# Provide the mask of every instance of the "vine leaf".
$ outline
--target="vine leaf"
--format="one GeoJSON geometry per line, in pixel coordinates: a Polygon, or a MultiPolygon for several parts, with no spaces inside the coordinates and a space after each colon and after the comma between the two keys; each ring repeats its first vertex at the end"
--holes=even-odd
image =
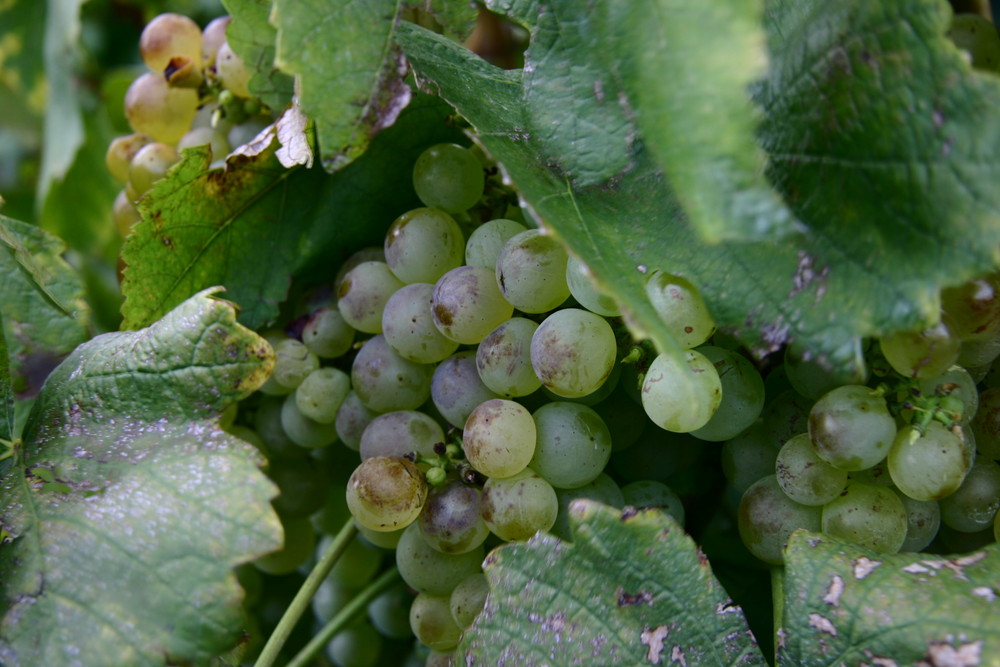
{"type": "Polygon", "coordinates": [[[485,610],[463,637],[459,650],[477,664],[529,666],[559,664],[643,665],[660,664],[766,665],[740,609],[725,595],[695,543],[670,516],[658,510],[614,509],[592,501],[578,500],[571,505],[569,521],[573,544],[540,534],[526,543],[501,546],[488,557],[485,571],[491,587],[485,610]]]}
{"type": "Polygon", "coordinates": [[[996,621],[1000,599],[1000,555],[996,544],[964,555],[944,556],[919,553],[884,555],[821,535],[798,531],[791,536],[786,552],[783,613],[778,631],[778,664],[799,666],[839,664],[902,665],[953,665],[965,667],[994,664],[1000,650],[996,621]]]}
{"type": "Polygon", "coordinates": [[[13,459],[7,461],[0,483],[0,520],[5,537],[0,549],[0,593],[4,610],[0,625],[0,661],[7,665],[104,664],[158,664],[203,661],[234,646],[241,636],[241,591],[231,568],[280,546],[282,528],[269,502],[276,490],[259,469],[262,459],[256,448],[222,431],[217,424],[222,411],[260,386],[274,367],[273,352],[263,339],[236,323],[234,307],[205,291],[189,299],[157,323],[141,331],[103,334],[79,346],[48,378],[29,415],[13,459]]]}

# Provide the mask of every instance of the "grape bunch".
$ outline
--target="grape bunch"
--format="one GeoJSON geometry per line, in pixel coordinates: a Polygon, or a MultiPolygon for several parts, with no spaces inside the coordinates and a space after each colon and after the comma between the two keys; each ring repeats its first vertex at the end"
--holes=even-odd
{"type": "Polygon", "coordinates": [[[191,18],[175,13],[165,13],[157,16],[146,25],[140,37],[139,53],[148,70],[133,81],[124,97],[124,112],[133,133],[115,138],[106,151],[106,165],[111,175],[123,186],[112,206],[117,231],[124,237],[141,217],[134,204],[180,159],[180,152],[189,147],[209,146],[217,166],[231,150],[249,141],[262,129],[273,121],[271,112],[252,96],[248,88],[249,71],[227,42],[228,16],[217,17],[202,30],[191,18]]]}

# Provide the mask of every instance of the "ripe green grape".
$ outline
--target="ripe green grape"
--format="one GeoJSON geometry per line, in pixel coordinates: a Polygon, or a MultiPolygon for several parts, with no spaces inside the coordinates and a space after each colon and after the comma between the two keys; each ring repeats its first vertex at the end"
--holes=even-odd
{"type": "Polygon", "coordinates": [[[497,259],[504,244],[511,238],[520,232],[527,231],[526,227],[520,223],[512,220],[500,218],[488,221],[475,228],[470,235],[465,247],[465,261],[467,265],[484,267],[494,271],[497,259]]]}
{"type": "Polygon", "coordinates": [[[321,358],[330,359],[338,358],[349,351],[355,339],[355,330],[349,326],[337,308],[332,306],[323,306],[312,312],[304,325],[302,333],[302,342],[311,351],[321,358]]]}
{"type": "Polygon", "coordinates": [[[482,514],[486,523],[494,534],[506,541],[525,540],[539,531],[547,531],[553,526],[558,512],[558,500],[553,487],[529,467],[512,477],[502,478],[490,477],[484,485],[482,501],[482,514]]]}
{"type": "Polygon", "coordinates": [[[459,480],[454,479],[441,486],[431,489],[423,510],[418,519],[418,524],[425,540],[430,546],[445,553],[455,554],[468,552],[482,545],[489,534],[489,529],[483,520],[480,512],[482,491],[477,487],[468,485],[459,480]]]}
{"type": "Polygon", "coordinates": [[[678,355],[667,353],[658,355],[650,365],[643,382],[641,395],[643,408],[654,423],[665,430],[684,433],[693,431],[706,425],[721,403],[722,391],[721,381],[711,361],[696,350],[687,350],[678,355]]]}
{"type": "Polygon", "coordinates": [[[808,431],[808,416],[814,401],[799,394],[793,389],[787,389],[778,393],[766,403],[762,415],[764,429],[775,445],[780,446],[793,436],[808,431]]]}
{"type": "Polygon", "coordinates": [[[825,534],[884,553],[897,553],[906,539],[908,527],[907,514],[902,502],[892,489],[853,482],[835,499],[822,507],[822,530],[825,534]]]}
{"type": "Polygon", "coordinates": [[[847,485],[848,477],[847,471],[834,467],[819,457],[807,433],[803,433],[788,440],[782,447],[777,456],[775,463],[776,477],[781,488],[792,500],[805,505],[823,505],[835,499],[847,485]]]}
{"type": "Polygon", "coordinates": [[[861,385],[845,385],[825,393],[812,407],[809,417],[808,432],[819,457],[828,463],[843,470],[854,471],[869,468],[885,458],[896,435],[896,425],[884,399],[868,387],[861,385]]]}
{"type": "Polygon", "coordinates": [[[240,98],[251,98],[252,94],[249,89],[250,73],[245,64],[226,41],[218,48],[215,65],[217,78],[224,88],[240,98]]]}
{"type": "Polygon", "coordinates": [[[597,391],[610,375],[614,366],[617,349],[615,335],[607,320],[589,311],[575,308],[568,308],[551,313],[538,327],[532,336],[530,346],[530,358],[532,367],[541,384],[559,396],[569,398],[582,397],[597,391]]]}
{"type": "Polygon", "coordinates": [[[336,667],[373,667],[380,662],[382,643],[381,638],[373,626],[362,619],[354,622],[344,629],[336,633],[326,646],[325,651],[327,656],[336,667]]]}
{"type": "Polygon", "coordinates": [[[519,403],[502,399],[492,399],[479,404],[470,414],[463,431],[463,445],[468,462],[479,472],[491,478],[506,478],[521,472],[531,460],[536,448],[536,424],[529,411],[519,403]]]}
{"type": "Polygon", "coordinates": [[[953,16],[947,35],[958,48],[966,51],[969,55],[971,63],[974,68],[995,72],[1000,72],[1000,37],[994,24],[989,20],[975,13],[958,13],[953,16]]]}
{"type": "Polygon", "coordinates": [[[1000,458],[1000,387],[990,387],[981,392],[978,397],[979,402],[977,411],[971,423],[971,429],[974,434],[978,453],[996,459],[1000,458]]]}
{"type": "Polygon", "coordinates": [[[131,85],[126,93],[124,103],[125,115],[133,131],[147,135],[156,141],[172,145],[177,143],[189,129],[196,114],[199,101],[197,91],[190,89],[169,87],[164,78],[152,73],[146,73],[139,76],[131,85]]]}
{"type": "Polygon", "coordinates": [[[413,601],[410,612],[410,624],[414,634],[421,643],[435,650],[446,650],[456,647],[461,636],[462,631],[451,614],[450,601],[450,596],[421,593],[413,601]]]}
{"type": "Polygon", "coordinates": [[[721,383],[722,396],[718,407],[705,425],[690,432],[693,436],[703,440],[718,442],[728,440],[743,431],[756,421],[763,409],[765,400],[764,383],[758,371],[750,361],[737,352],[713,346],[702,346],[697,350],[713,363],[721,383]]]}
{"type": "Polygon", "coordinates": [[[375,334],[382,333],[382,314],[387,300],[404,285],[393,273],[386,262],[368,261],[359,264],[353,268],[344,276],[339,285],[337,306],[341,315],[350,326],[360,332],[375,334]]]}
{"type": "Polygon", "coordinates": [[[354,390],[365,406],[376,412],[416,409],[430,397],[430,388],[434,367],[430,365],[417,363],[403,358],[389,346],[383,335],[377,335],[366,341],[356,356],[351,369],[351,380],[354,390]]]}
{"type": "Polygon", "coordinates": [[[489,270],[482,267],[462,266],[449,271],[438,280],[434,287],[432,309],[434,322],[443,335],[462,344],[478,344],[489,332],[511,317],[513,309],[500,293],[489,270]]]}
{"type": "Polygon", "coordinates": [[[295,390],[295,401],[300,412],[310,419],[323,424],[332,424],[335,420],[340,407],[350,390],[350,378],[345,372],[333,367],[321,367],[308,374],[295,390]]]}
{"type": "Polygon", "coordinates": [[[434,371],[431,386],[431,395],[434,406],[452,426],[463,428],[474,408],[483,402],[500,397],[483,383],[477,369],[476,352],[467,350],[458,352],[438,364],[434,371]]]}
{"type": "Polygon", "coordinates": [[[195,127],[187,132],[179,141],[177,145],[178,153],[187,148],[209,145],[213,160],[220,160],[226,156],[231,150],[226,134],[215,128],[209,127],[195,127]]]}
{"type": "Polygon", "coordinates": [[[512,317],[491,331],[479,344],[476,351],[476,366],[481,380],[490,390],[505,398],[526,396],[537,390],[542,385],[532,366],[530,352],[532,337],[539,325],[534,321],[521,317],[512,317]]]}
{"type": "Polygon", "coordinates": [[[907,531],[905,540],[900,548],[900,552],[918,552],[927,547],[934,539],[938,532],[940,524],[940,512],[939,503],[935,501],[920,501],[912,499],[896,489],[897,495],[902,502],[907,516],[907,531]]]}
{"type": "Polygon", "coordinates": [[[400,585],[389,589],[372,600],[367,607],[368,616],[372,624],[381,635],[393,639],[410,639],[413,635],[412,630],[409,624],[409,610],[414,596],[408,592],[404,586],[400,585]]]}
{"type": "Polygon", "coordinates": [[[189,59],[195,67],[200,68],[202,63],[202,33],[197,24],[189,17],[175,13],[163,13],[152,19],[144,28],[140,36],[139,45],[140,56],[148,67],[155,73],[162,73],[173,58],[178,57],[189,59]]]}
{"type": "Polygon", "coordinates": [[[679,345],[686,349],[695,347],[707,341],[716,330],[715,322],[696,287],[683,277],[657,270],[651,274],[646,284],[646,293],[657,313],[668,327],[679,345]]]}
{"type": "Polygon", "coordinates": [[[733,438],[723,444],[721,456],[722,470],[727,480],[737,493],[742,494],[751,485],[758,480],[769,475],[775,474],[775,467],[779,447],[763,422],[757,422],[733,438]]]}
{"type": "Polygon", "coordinates": [[[279,341],[273,346],[276,359],[275,367],[269,380],[276,386],[276,390],[270,393],[288,393],[296,388],[304,381],[307,376],[318,369],[320,363],[318,357],[313,353],[300,341],[296,339],[287,338],[279,341]]]}
{"type": "Polygon", "coordinates": [[[366,407],[356,393],[352,389],[345,397],[338,410],[334,424],[339,439],[351,450],[359,451],[361,438],[365,429],[378,413],[366,407]]]}
{"type": "Polygon", "coordinates": [[[131,191],[137,198],[149,191],[154,183],[165,176],[167,172],[181,157],[173,147],[161,142],[151,142],[141,147],[135,154],[129,167],[128,183],[131,187],[131,191]]]}
{"type": "Polygon", "coordinates": [[[123,185],[129,180],[129,169],[133,158],[140,149],[150,142],[150,138],[145,135],[137,133],[117,137],[110,143],[105,156],[105,163],[109,172],[116,181],[123,185]]]}
{"type": "Polygon", "coordinates": [[[418,525],[414,523],[405,529],[396,547],[396,563],[402,578],[407,585],[417,591],[437,596],[447,596],[463,579],[472,574],[481,572],[481,566],[484,556],[484,549],[480,546],[462,554],[449,554],[435,549],[428,543],[418,525]]]}
{"type": "Polygon", "coordinates": [[[483,573],[475,573],[462,580],[455,588],[450,595],[449,604],[453,619],[460,628],[465,629],[471,625],[484,607],[489,591],[488,581],[483,573]]]}
{"type": "Polygon", "coordinates": [[[962,483],[954,492],[940,501],[941,521],[953,529],[963,532],[972,533],[985,529],[991,525],[1000,506],[1000,467],[995,461],[982,457],[977,457],[962,483]]]}
{"type": "Polygon", "coordinates": [[[141,215],[124,190],[120,190],[116,197],[112,208],[116,229],[123,238],[128,236],[131,231],[133,226],[141,220],[141,215]]]}
{"type": "Polygon", "coordinates": [[[382,330],[387,342],[404,358],[421,363],[436,363],[453,354],[460,344],[444,336],[435,325],[431,309],[434,289],[434,285],[427,283],[410,283],[397,290],[386,302],[382,316],[382,330]]]}
{"type": "Polygon", "coordinates": [[[542,313],[555,309],[569,297],[570,293],[566,278],[568,256],[564,247],[554,238],[536,229],[531,229],[513,236],[504,244],[498,256],[495,268],[496,283],[506,300],[519,310],[526,313],[542,313]]]}
{"type": "Polygon", "coordinates": [[[417,518],[425,502],[428,490],[422,473],[413,462],[397,457],[374,457],[362,461],[349,478],[347,490],[347,503],[352,515],[360,524],[373,531],[386,532],[406,527],[417,518]]]}
{"type": "Polygon", "coordinates": [[[462,146],[444,143],[432,146],[423,151],[415,162],[413,170],[413,185],[419,199],[427,206],[436,207],[451,213],[463,212],[475,205],[483,195],[485,180],[482,165],[473,153],[462,146]]]}
{"type": "Polygon", "coordinates": [[[612,448],[611,435],[605,423],[593,409],[580,404],[561,401],[546,404],[534,412],[532,416],[536,427],[536,444],[529,466],[555,488],[571,489],[590,483],[602,472],[609,460],[612,448]]]}
{"type": "Polygon", "coordinates": [[[328,446],[337,441],[336,427],[332,422],[328,423],[318,422],[302,412],[297,399],[297,393],[290,393],[286,398],[282,406],[281,417],[282,428],[291,440],[301,447],[309,449],[316,449],[328,446]]]}
{"type": "Polygon", "coordinates": [[[602,291],[596,284],[593,276],[589,268],[583,261],[574,256],[570,256],[567,265],[567,285],[571,294],[581,306],[592,312],[605,317],[618,317],[621,313],[620,308],[614,298],[602,291]]]}
{"type": "Polygon", "coordinates": [[[905,426],[899,430],[888,456],[888,467],[892,480],[901,492],[917,500],[938,500],[951,494],[960,486],[973,463],[973,452],[961,436],[935,420],[924,428],[922,435],[914,426],[905,426]]]}
{"type": "Polygon", "coordinates": [[[433,457],[435,444],[444,442],[444,434],[437,422],[422,412],[414,410],[404,410],[385,413],[374,417],[364,430],[360,439],[359,450],[362,460],[376,456],[403,456],[410,453],[415,453],[427,457],[433,457]]]}
{"type": "Polygon", "coordinates": [[[961,411],[957,421],[967,425],[974,417],[978,409],[979,395],[976,383],[968,371],[959,366],[953,366],[940,375],[923,379],[918,382],[919,391],[925,396],[950,396],[960,401],[961,411]]]}
{"type": "Polygon", "coordinates": [[[893,369],[905,377],[922,378],[931,377],[942,374],[957,360],[962,343],[952,331],[947,317],[943,317],[938,323],[918,332],[900,332],[889,335],[880,339],[880,347],[886,359],[893,369]]]}
{"type": "MultiPolygon", "coordinates": [[[[361,539],[354,539],[349,542],[327,577],[339,585],[351,588],[356,590],[362,588],[378,574],[382,564],[382,553],[379,549],[369,546],[361,539]]],[[[324,536],[317,545],[316,552],[317,561],[328,549],[334,537],[330,536],[324,536]]]]}
{"type": "Polygon", "coordinates": [[[738,512],[738,530],[743,543],[754,556],[768,563],[779,565],[784,563],[784,549],[791,533],[800,528],[816,532],[821,529],[821,508],[802,505],[790,499],[781,489],[774,475],[770,475],[757,481],[746,490],[741,499],[738,512]]]}
{"type": "Polygon", "coordinates": [[[453,218],[446,212],[438,208],[417,208],[402,214],[389,227],[384,243],[385,261],[402,283],[435,283],[447,272],[462,265],[465,243],[461,229],[453,218]]]}

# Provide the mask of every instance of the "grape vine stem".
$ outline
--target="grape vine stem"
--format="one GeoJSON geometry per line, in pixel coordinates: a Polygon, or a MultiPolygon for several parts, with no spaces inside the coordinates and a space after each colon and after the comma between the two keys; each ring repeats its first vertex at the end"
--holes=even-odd
{"type": "Polygon", "coordinates": [[[313,568],[282,617],[263,648],[254,667],[271,667],[275,662],[283,646],[323,581],[328,575],[358,531],[352,517],[348,518],[323,555],[313,568]]]}

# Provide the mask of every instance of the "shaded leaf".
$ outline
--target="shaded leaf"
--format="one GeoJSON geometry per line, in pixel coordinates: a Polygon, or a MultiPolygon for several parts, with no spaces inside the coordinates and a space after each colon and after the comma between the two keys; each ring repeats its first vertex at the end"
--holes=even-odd
{"type": "Polygon", "coordinates": [[[429,16],[443,33],[455,39],[460,40],[467,38],[475,26],[477,15],[477,7],[475,2],[456,2],[452,0],[411,0],[404,5],[401,17],[424,26],[424,22],[429,16]]]}
{"type": "Polygon", "coordinates": [[[227,39],[236,54],[243,60],[251,74],[248,86],[251,92],[274,111],[278,112],[291,102],[294,87],[292,77],[278,70],[275,64],[275,44],[278,31],[268,22],[273,3],[269,0],[223,0],[223,4],[232,19],[227,29],[227,39]]]}
{"type": "Polygon", "coordinates": [[[460,133],[445,122],[451,110],[440,101],[418,95],[395,126],[379,137],[358,161],[332,176],[319,169],[283,169],[273,155],[273,148],[251,158],[231,158],[226,169],[209,170],[210,157],[205,150],[187,150],[183,159],[139,204],[144,217],[126,241],[122,253],[127,266],[122,290],[126,298],[123,308],[124,328],[136,328],[146,325],[195,292],[216,284],[226,286],[230,298],[241,306],[240,321],[253,329],[274,321],[294,276],[312,284],[333,280],[339,263],[359,247],[382,244],[385,230],[397,216],[420,203],[412,189],[411,168],[418,154],[429,145],[458,138],[460,133]]]}
{"type": "Polygon", "coordinates": [[[1000,650],[1000,633],[996,622],[1000,600],[1000,556],[996,543],[967,555],[943,556],[920,553],[885,555],[820,535],[797,531],[788,542],[784,580],[784,604],[779,637],[778,664],[799,667],[840,664],[956,666],[996,665],[1000,650]]]}
{"type": "Polygon", "coordinates": [[[276,64],[281,70],[299,78],[299,102],[304,113],[315,122],[322,163],[330,171],[341,168],[361,155],[374,136],[393,124],[410,99],[411,90],[404,80],[406,65],[393,38],[401,0],[372,0],[368,2],[311,0],[275,0],[273,18],[278,30],[276,64]]]}
{"type": "Polygon", "coordinates": [[[9,355],[2,323],[2,316],[0,316],[0,440],[5,440],[9,442],[13,439],[15,431],[14,424],[14,403],[12,377],[10,371],[9,355]]]}
{"type": "Polygon", "coordinates": [[[0,5],[0,25],[4,26],[2,43],[0,43],[0,86],[7,88],[13,95],[9,99],[25,106],[30,110],[39,114],[43,113],[46,93],[44,56],[40,46],[44,41],[47,3],[36,0],[11,0],[0,5]]]}
{"type": "Polygon", "coordinates": [[[662,664],[718,665],[766,665],[739,607],[733,604],[718,583],[694,542],[670,516],[658,510],[613,509],[595,502],[577,500],[570,506],[571,545],[549,536],[537,536],[524,544],[511,543],[492,552],[484,568],[491,587],[486,607],[463,637],[460,648],[474,664],[527,667],[533,665],[639,665],[662,664]]]}
{"type": "Polygon", "coordinates": [[[220,412],[261,385],[273,367],[273,353],[263,338],[236,324],[233,306],[205,292],[191,298],[147,330],[101,335],[78,347],[49,377],[29,416],[15,462],[0,481],[0,519],[9,539],[0,548],[0,590],[5,610],[0,625],[0,660],[9,665],[106,664],[157,664],[202,661],[235,645],[241,634],[241,591],[231,568],[279,546],[281,526],[269,503],[276,490],[259,470],[260,452],[218,428],[220,412]]]}

